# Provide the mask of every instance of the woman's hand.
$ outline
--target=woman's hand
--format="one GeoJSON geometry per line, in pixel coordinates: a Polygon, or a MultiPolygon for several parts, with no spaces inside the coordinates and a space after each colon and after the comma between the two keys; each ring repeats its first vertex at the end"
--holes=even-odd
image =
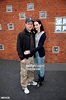
{"type": "Polygon", "coordinates": [[[27,51],[24,51],[25,56],[26,55],[30,54],[30,50],[25,50],[27,51]]]}

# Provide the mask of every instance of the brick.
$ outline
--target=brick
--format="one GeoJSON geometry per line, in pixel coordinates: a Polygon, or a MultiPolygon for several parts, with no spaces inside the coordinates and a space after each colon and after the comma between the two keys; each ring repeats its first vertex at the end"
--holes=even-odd
{"type": "Polygon", "coordinates": [[[66,61],[66,45],[65,47],[66,41],[66,34],[64,33],[54,33],[55,23],[55,17],[59,17],[66,16],[66,0],[0,0],[0,24],[2,24],[2,30],[0,32],[0,44],[3,44],[5,48],[5,50],[1,51],[0,52],[0,59],[6,59],[19,60],[19,59],[16,49],[17,36],[19,32],[23,30],[25,27],[25,22],[24,24],[25,19],[23,20],[19,20],[19,13],[24,12],[25,12],[27,18],[28,17],[33,17],[33,19],[38,19],[39,17],[39,11],[47,11],[47,18],[45,19],[41,19],[42,22],[46,32],[47,38],[45,42],[46,57],[45,62],[55,63],[56,62],[65,63],[66,61]],[[60,47],[60,51],[59,54],[56,54],[52,53],[52,47],[54,46],[58,46],[60,47]],[[34,3],[34,10],[32,11],[27,11],[27,3],[34,3]],[[12,5],[13,8],[13,12],[9,13],[6,12],[6,5],[12,5]],[[10,31],[9,29],[8,31],[7,24],[9,23],[13,23],[14,25],[14,30],[10,31]]]}

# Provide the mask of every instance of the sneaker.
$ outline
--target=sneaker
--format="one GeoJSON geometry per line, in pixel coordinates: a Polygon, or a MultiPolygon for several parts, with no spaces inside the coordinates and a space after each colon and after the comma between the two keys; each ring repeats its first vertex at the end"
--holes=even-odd
{"type": "Polygon", "coordinates": [[[30,92],[27,87],[25,88],[23,88],[23,90],[25,94],[29,94],[30,92]]]}
{"type": "Polygon", "coordinates": [[[32,85],[36,86],[37,84],[37,82],[33,81],[32,80],[31,85],[32,85]]]}

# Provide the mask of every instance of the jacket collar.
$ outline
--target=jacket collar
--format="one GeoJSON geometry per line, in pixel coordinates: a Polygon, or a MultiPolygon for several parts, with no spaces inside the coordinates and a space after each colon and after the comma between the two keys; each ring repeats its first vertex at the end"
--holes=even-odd
{"type": "Polygon", "coordinates": [[[24,30],[26,35],[29,35],[33,32],[30,32],[25,28],[24,30]]]}

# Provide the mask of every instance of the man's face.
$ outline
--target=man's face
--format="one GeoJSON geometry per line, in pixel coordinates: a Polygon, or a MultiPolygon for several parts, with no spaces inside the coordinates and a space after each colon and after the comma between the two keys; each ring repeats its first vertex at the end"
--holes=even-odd
{"type": "Polygon", "coordinates": [[[30,32],[33,28],[33,22],[27,22],[25,25],[27,30],[30,32]]]}

